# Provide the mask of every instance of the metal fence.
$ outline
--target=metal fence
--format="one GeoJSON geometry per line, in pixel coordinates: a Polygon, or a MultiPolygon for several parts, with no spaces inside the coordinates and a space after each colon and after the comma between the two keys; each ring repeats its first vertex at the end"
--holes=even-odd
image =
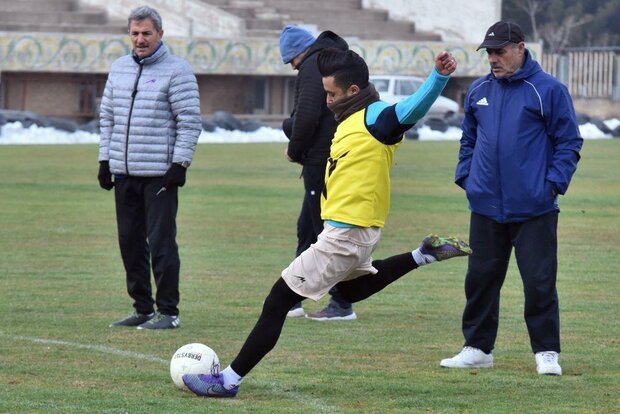
{"type": "Polygon", "coordinates": [[[609,48],[605,49],[591,49],[585,50],[581,49],[571,50],[564,54],[544,54],[540,62],[543,69],[559,79],[568,86],[571,96],[581,98],[590,98],[609,99],[615,101],[620,101],[620,52],[619,48],[609,48]]]}

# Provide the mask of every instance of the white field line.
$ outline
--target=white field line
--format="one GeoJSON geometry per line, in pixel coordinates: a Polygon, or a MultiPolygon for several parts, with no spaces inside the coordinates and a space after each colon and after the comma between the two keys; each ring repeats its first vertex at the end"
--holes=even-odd
{"type": "MultiPolygon", "coordinates": [[[[45,345],[53,345],[64,346],[98,352],[101,353],[159,363],[168,366],[170,361],[162,358],[146,354],[130,351],[120,349],[103,345],[92,345],[60,340],[40,338],[31,336],[15,335],[11,335],[0,331],[0,338],[16,341],[25,341],[45,345]]],[[[270,388],[274,394],[297,401],[319,412],[335,413],[339,412],[338,408],[330,405],[322,400],[299,393],[288,390],[281,384],[275,382],[253,381],[252,382],[263,387],[270,388]]]]}

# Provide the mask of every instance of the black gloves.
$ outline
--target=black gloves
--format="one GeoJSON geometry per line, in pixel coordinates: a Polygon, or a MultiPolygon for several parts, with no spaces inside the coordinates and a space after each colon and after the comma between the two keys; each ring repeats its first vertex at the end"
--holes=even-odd
{"type": "Polygon", "coordinates": [[[292,135],[292,131],[294,120],[292,117],[284,120],[282,124],[282,128],[284,133],[289,140],[292,135]]]}
{"type": "MultiPolygon", "coordinates": [[[[162,184],[162,188],[171,189],[177,186],[181,187],[185,184],[186,178],[186,168],[177,163],[173,163],[163,177],[162,184]]],[[[114,183],[112,180],[112,175],[109,168],[109,161],[100,161],[98,176],[99,183],[102,189],[110,190],[114,187],[114,183]]]]}
{"type": "Polygon", "coordinates": [[[112,180],[112,175],[109,168],[109,161],[100,161],[100,165],[98,175],[98,180],[101,188],[109,191],[114,187],[114,183],[112,180]]]}
{"type": "Polygon", "coordinates": [[[186,178],[186,173],[187,169],[181,165],[177,163],[173,163],[163,177],[162,186],[164,189],[169,190],[177,186],[181,187],[185,184],[186,178]]]}

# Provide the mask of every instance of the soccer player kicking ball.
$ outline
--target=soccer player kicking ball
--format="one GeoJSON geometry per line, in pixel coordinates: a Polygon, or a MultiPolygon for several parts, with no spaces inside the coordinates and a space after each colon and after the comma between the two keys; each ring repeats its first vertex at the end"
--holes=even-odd
{"type": "Polygon", "coordinates": [[[317,59],[327,97],[327,105],[334,113],[339,124],[332,142],[325,178],[326,186],[322,196],[322,217],[325,221],[324,228],[315,243],[298,257],[285,269],[265,300],[261,315],[235,360],[219,374],[185,374],[183,380],[187,387],[197,395],[211,397],[233,397],[237,395],[241,381],[277,343],[289,309],[297,303],[307,298],[319,301],[334,285],[346,300],[353,303],[371,296],[410,271],[424,265],[458,256],[471,255],[471,250],[466,243],[456,238],[446,238],[433,235],[427,236],[417,249],[382,260],[372,260],[371,255],[377,246],[390,206],[390,172],[395,152],[402,140],[404,132],[422,118],[439,95],[457,66],[456,60],[447,52],[443,51],[436,56],[434,69],[426,81],[416,93],[393,106],[381,101],[369,78],[368,68],[364,60],[353,51],[344,51],[330,48],[322,51],[317,59]]]}

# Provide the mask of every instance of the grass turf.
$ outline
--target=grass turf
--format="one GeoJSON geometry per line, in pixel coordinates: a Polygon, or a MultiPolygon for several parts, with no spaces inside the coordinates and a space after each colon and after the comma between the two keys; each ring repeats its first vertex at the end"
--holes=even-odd
{"type": "MultiPolygon", "coordinates": [[[[523,317],[522,285],[513,259],[502,294],[500,325],[493,370],[448,370],[439,368],[438,361],[461,350],[460,319],[464,303],[463,284],[466,259],[455,259],[415,271],[377,295],[355,306],[358,322],[320,323],[303,319],[288,320],[278,345],[246,379],[236,400],[206,400],[176,389],[168,375],[168,360],[177,348],[189,342],[204,342],[216,350],[224,367],[234,358],[258,316],[263,299],[281,271],[292,259],[296,245],[295,224],[303,193],[298,167],[285,161],[282,144],[200,145],[181,195],[178,224],[182,269],[181,330],[157,332],[107,328],[109,323],[132,311],[117,245],[112,193],[99,189],[97,182],[97,146],[3,146],[0,150],[0,413],[179,413],[208,412],[297,413],[301,412],[550,413],[618,413],[620,372],[620,329],[618,319],[620,288],[620,140],[586,141],[580,165],[567,195],[561,199],[558,285],[561,305],[564,374],[561,378],[537,376],[523,317]]],[[[397,154],[392,183],[392,209],[376,259],[415,248],[428,232],[447,233],[467,238],[469,215],[463,192],[452,183],[459,143],[406,141],[397,154]]],[[[320,310],[326,301],[305,304],[306,311],[320,310]]]]}

